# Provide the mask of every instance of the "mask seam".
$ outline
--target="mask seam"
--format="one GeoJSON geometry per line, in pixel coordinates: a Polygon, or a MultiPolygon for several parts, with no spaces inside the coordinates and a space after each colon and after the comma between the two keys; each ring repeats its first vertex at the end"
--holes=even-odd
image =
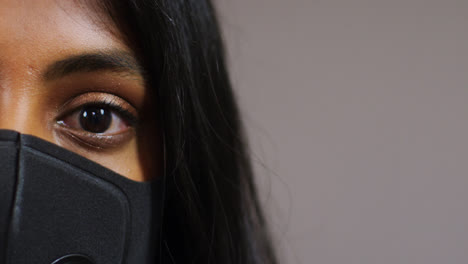
{"type": "Polygon", "coordinates": [[[11,264],[11,254],[9,254],[11,247],[11,242],[12,238],[15,219],[16,205],[18,201],[18,194],[20,187],[20,182],[19,178],[20,172],[20,157],[21,153],[20,152],[21,138],[19,134],[17,134],[15,139],[16,157],[15,175],[14,180],[14,185],[13,197],[11,207],[9,211],[10,212],[9,216],[10,220],[8,223],[7,232],[6,246],[5,251],[5,264],[11,264]]]}

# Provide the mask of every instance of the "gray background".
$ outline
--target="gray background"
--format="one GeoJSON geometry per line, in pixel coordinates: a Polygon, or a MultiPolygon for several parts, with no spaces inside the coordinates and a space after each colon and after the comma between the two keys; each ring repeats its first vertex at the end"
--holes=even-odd
{"type": "Polygon", "coordinates": [[[214,0],[219,8],[221,21],[229,49],[230,68],[249,132],[263,202],[267,208],[279,253],[284,263],[353,264],[413,264],[468,263],[468,0],[368,0],[214,0]]]}

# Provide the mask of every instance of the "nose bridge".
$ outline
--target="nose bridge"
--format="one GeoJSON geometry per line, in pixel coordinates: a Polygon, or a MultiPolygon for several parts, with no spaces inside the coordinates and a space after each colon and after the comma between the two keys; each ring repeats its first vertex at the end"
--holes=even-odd
{"type": "Polygon", "coordinates": [[[0,129],[4,129],[13,130],[21,133],[34,135],[42,137],[43,131],[41,124],[43,120],[41,120],[40,97],[28,80],[23,79],[25,78],[11,76],[6,82],[1,82],[0,87],[0,129]]]}

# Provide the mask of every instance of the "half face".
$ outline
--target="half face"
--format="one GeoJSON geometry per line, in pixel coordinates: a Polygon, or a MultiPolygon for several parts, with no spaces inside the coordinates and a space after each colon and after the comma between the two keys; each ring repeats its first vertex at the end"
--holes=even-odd
{"type": "Polygon", "coordinates": [[[104,14],[99,14],[79,1],[35,0],[0,0],[0,129],[10,129],[42,138],[88,158],[132,180],[141,181],[149,179],[157,168],[144,161],[157,159],[155,152],[141,147],[153,142],[154,126],[141,118],[149,108],[145,102],[145,83],[140,66],[132,50],[109,23],[102,23],[104,14]]]}

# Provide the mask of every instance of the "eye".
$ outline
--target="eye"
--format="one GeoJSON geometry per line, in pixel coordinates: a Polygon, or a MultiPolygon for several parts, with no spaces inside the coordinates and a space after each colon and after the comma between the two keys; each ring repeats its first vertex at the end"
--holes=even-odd
{"type": "Polygon", "coordinates": [[[80,146],[88,149],[99,150],[111,149],[121,146],[135,136],[136,127],[138,123],[137,117],[138,113],[136,109],[124,99],[110,94],[102,93],[89,93],[74,98],[64,106],[60,112],[65,114],[59,114],[59,118],[56,119],[56,131],[65,137],[69,142],[76,143],[80,146]]]}
{"type": "Polygon", "coordinates": [[[127,118],[127,114],[124,110],[120,109],[116,106],[102,105],[86,105],[59,120],[59,123],[69,128],[95,134],[118,134],[130,128],[132,122],[131,117],[127,118]]]}

